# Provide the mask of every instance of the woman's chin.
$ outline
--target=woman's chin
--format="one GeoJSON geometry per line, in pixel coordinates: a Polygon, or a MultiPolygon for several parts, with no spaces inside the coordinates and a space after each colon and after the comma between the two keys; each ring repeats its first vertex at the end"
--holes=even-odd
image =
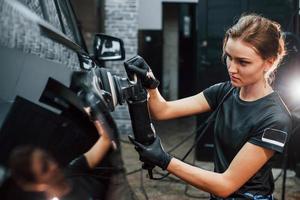
{"type": "Polygon", "coordinates": [[[231,80],[231,85],[234,87],[240,87],[240,84],[235,81],[231,80]]]}

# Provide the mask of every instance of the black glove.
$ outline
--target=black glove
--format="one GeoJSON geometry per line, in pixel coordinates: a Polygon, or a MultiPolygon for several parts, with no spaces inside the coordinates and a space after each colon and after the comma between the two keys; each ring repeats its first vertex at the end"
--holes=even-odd
{"type": "MultiPolygon", "coordinates": [[[[153,89],[157,88],[160,82],[155,78],[153,74],[151,69],[144,59],[138,55],[135,56],[124,62],[124,64],[126,71],[129,76],[133,74],[135,74],[140,77],[141,81],[143,86],[149,89],[153,89]]],[[[131,79],[132,79],[132,77],[128,77],[131,79]]]]}
{"type": "Polygon", "coordinates": [[[138,152],[140,156],[140,161],[150,164],[152,164],[160,167],[164,170],[167,169],[168,166],[171,160],[172,156],[171,156],[166,152],[164,150],[163,146],[162,146],[160,138],[157,136],[152,144],[148,146],[143,145],[136,141],[133,137],[129,135],[129,139],[135,146],[135,148],[138,152]]]}

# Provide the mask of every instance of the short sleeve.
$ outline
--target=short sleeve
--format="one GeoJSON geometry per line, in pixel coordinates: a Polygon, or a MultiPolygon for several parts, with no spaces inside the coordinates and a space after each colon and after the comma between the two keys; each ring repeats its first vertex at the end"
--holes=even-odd
{"type": "Polygon", "coordinates": [[[214,110],[218,105],[221,101],[222,99],[226,94],[232,87],[230,82],[223,82],[211,86],[204,90],[203,93],[211,109],[214,110]]]}
{"type": "Polygon", "coordinates": [[[282,153],[288,141],[290,130],[291,132],[292,122],[289,116],[287,115],[281,114],[269,120],[265,124],[262,128],[251,134],[251,136],[249,140],[250,143],[269,149],[282,153]]]}
{"type": "Polygon", "coordinates": [[[88,164],[85,156],[83,155],[82,155],[78,157],[73,160],[68,164],[67,169],[70,172],[87,172],[91,170],[88,164]]]}

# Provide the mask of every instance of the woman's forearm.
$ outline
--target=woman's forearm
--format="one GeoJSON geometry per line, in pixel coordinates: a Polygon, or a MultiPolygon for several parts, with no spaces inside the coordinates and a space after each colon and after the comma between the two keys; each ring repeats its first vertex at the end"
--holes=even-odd
{"type": "Polygon", "coordinates": [[[96,143],[92,146],[90,150],[85,153],[85,154],[89,167],[92,168],[96,167],[103,159],[111,147],[112,142],[108,135],[109,134],[105,132],[106,130],[101,126],[103,126],[100,121],[94,121],[94,124],[98,132],[99,136],[99,138],[96,143]]]}
{"type": "Polygon", "coordinates": [[[167,170],[171,173],[183,180],[199,189],[200,189],[213,194],[220,197],[226,197],[230,195],[230,194],[234,192],[233,188],[230,183],[222,174],[202,169],[185,163],[175,158],[173,158],[168,166],[167,170]]]}
{"type": "Polygon", "coordinates": [[[96,121],[94,121],[94,126],[95,126],[98,133],[100,137],[101,137],[106,140],[109,140],[109,133],[107,133],[107,131],[104,127],[104,125],[105,127],[104,122],[96,121]]]}
{"type": "Polygon", "coordinates": [[[166,119],[165,112],[167,108],[167,104],[166,100],[162,97],[158,90],[159,89],[152,89],[148,90],[150,98],[149,97],[148,104],[150,112],[152,118],[158,120],[162,120],[166,119]]]}
{"type": "Polygon", "coordinates": [[[196,94],[196,95],[172,101],[167,101],[162,97],[157,89],[151,89],[153,90],[148,90],[150,97],[148,102],[149,108],[151,115],[152,118],[159,120],[165,120],[170,119],[187,116],[200,113],[206,112],[210,110],[210,107],[208,103],[203,94],[203,93],[196,94]]]}
{"type": "Polygon", "coordinates": [[[95,168],[103,159],[109,150],[111,145],[111,141],[107,138],[100,137],[98,140],[91,149],[87,152],[85,154],[88,164],[91,169],[95,168]]]}

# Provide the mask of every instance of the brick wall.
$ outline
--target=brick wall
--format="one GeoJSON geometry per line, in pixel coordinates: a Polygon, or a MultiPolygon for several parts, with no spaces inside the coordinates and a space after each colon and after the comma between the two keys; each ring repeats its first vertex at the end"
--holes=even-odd
{"type": "MultiPolygon", "coordinates": [[[[113,36],[121,38],[124,42],[126,54],[126,59],[130,58],[137,54],[138,38],[138,16],[137,12],[138,8],[138,0],[105,0],[105,20],[104,25],[105,33],[113,36]]],[[[121,133],[123,134],[127,134],[132,132],[130,119],[127,106],[123,105],[124,106],[118,106],[113,114],[121,133]]],[[[124,71],[123,61],[118,62],[114,61],[115,62],[106,62],[106,67],[110,69],[115,74],[122,76],[126,76],[125,69],[124,71]]]]}

